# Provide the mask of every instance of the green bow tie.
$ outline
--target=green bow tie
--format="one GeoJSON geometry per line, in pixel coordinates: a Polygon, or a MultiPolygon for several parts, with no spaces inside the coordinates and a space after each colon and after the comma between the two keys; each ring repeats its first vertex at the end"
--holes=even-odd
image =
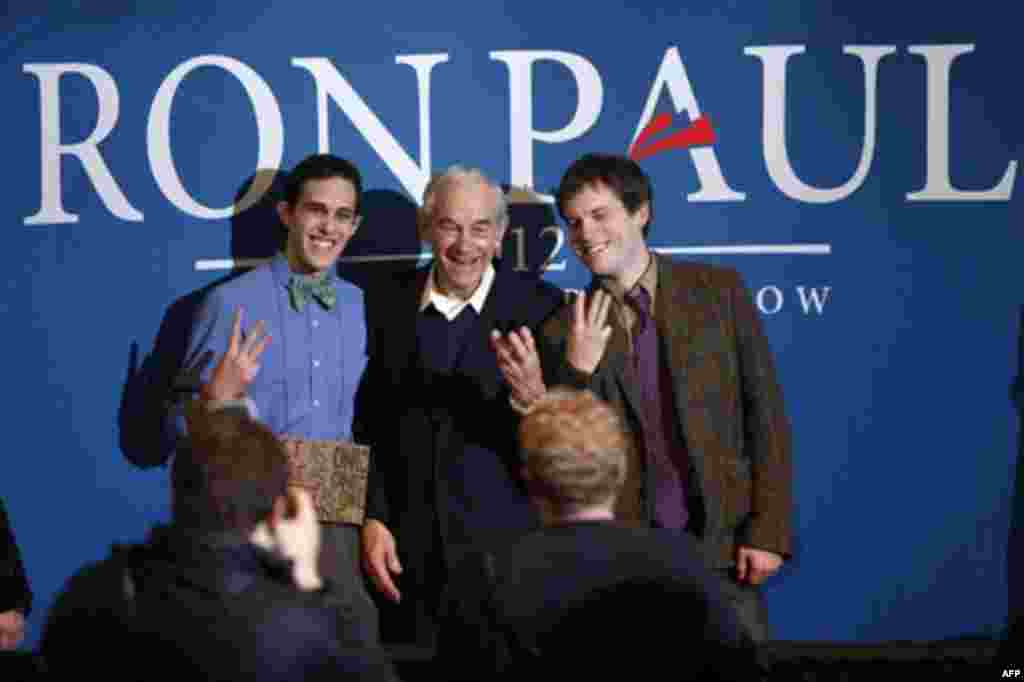
{"type": "Polygon", "coordinates": [[[336,291],[328,276],[324,275],[316,278],[309,278],[293,274],[289,280],[288,289],[291,307],[297,312],[302,312],[308,301],[312,298],[322,305],[325,310],[331,310],[336,303],[336,291]]]}

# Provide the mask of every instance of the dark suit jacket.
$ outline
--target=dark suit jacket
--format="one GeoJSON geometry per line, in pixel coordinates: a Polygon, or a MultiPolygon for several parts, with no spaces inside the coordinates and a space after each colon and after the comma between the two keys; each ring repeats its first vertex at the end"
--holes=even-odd
{"type": "MultiPolygon", "coordinates": [[[[790,431],[770,349],[752,298],[735,270],[701,264],[673,261],[658,255],[658,280],[655,307],[656,323],[670,367],[675,393],[675,412],[688,448],[691,463],[689,499],[696,534],[702,539],[711,560],[720,568],[732,564],[737,544],[768,550],[786,557],[791,553],[791,490],[790,431]]],[[[621,411],[634,433],[640,433],[640,398],[629,355],[628,338],[614,314],[608,317],[613,330],[606,352],[593,376],[577,372],[564,360],[571,306],[566,306],[543,327],[541,349],[546,382],[590,389],[621,411]]],[[[639,496],[642,519],[653,519],[651,468],[637,461],[623,494],[639,496]]]]}
{"type": "Polygon", "coordinates": [[[756,680],[754,649],[693,538],[678,531],[620,526],[611,521],[568,522],[539,530],[489,554],[469,554],[454,571],[442,620],[438,659],[440,677],[447,680],[545,679],[567,674],[564,679],[616,679],[657,670],[665,680],[756,680]]]}
{"type": "MultiPolygon", "coordinates": [[[[453,564],[462,551],[481,542],[499,542],[536,526],[536,518],[520,481],[516,431],[519,417],[510,407],[508,392],[487,337],[493,328],[503,332],[523,325],[535,329],[562,301],[562,291],[534,276],[499,269],[472,337],[468,339],[451,375],[439,375],[424,368],[417,338],[419,307],[429,269],[422,269],[397,277],[394,288],[376,287],[368,290],[369,364],[363,390],[357,401],[358,438],[372,446],[367,498],[367,518],[382,521],[395,535],[404,572],[397,578],[405,606],[412,608],[430,599],[435,605],[445,578],[445,566],[453,564]]],[[[395,641],[407,637],[389,634],[389,621],[398,617],[385,605],[380,606],[385,639],[395,641]]],[[[421,629],[411,636],[421,639],[421,629]]]]}
{"type": "Polygon", "coordinates": [[[170,679],[251,682],[352,679],[376,682],[391,682],[396,677],[382,650],[363,646],[349,637],[359,629],[339,618],[335,593],[328,582],[321,591],[301,592],[292,582],[289,563],[257,547],[222,534],[209,534],[173,527],[155,528],[145,544],[127,547],[115,546],[110,556],[77,572],[58,596],[49,614],[39,649],[55,679],[137,680],[163,676],[170,679]]]}

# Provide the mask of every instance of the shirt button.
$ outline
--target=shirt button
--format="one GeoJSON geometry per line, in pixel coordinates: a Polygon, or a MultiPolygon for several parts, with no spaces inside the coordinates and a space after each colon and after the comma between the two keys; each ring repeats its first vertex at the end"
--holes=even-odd
{"type": "Polygon", "coordinates": [[[318,360],[313,360],[313,364],[312,362],[314,368],[318,368],[320,365],[320,361],[318,360]]]}
{"type": "Polygon", "coordinates": [[[320,401],[318,400],[314,400],[313,402],[313,406],[315,407],[319,407],[320,405],[320,401]]]}
{"type": "Polygon", "coordinates": [[[319,321],[317,320],[313,320],[312,322],[312,326],[316,329],[319,325],[319,321]]]}

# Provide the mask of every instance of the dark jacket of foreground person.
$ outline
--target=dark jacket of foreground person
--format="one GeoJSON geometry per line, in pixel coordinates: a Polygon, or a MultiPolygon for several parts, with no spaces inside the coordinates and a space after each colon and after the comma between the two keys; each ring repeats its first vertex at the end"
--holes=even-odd
{"type": "Polygon", "coordinates": [[[342,679],[382,681],[395,679],[390,665],[379,650],[361,646],[331,604],[331,586],[310,593],[298,590],[291,579],[289,563],[258,547],[223,534],[191,533],[172,528],[156,528],[144,545],[114,548],[109,558],[86,567],[73,576],[51,610],[40,647],[48,669],[60,678],[98,673],[101,679],[141,679],[159,672],[161,677],[184,680],[264,681],[342,679]]]}
{"type": "Polygon", "coordinates": [[[443,680],[550,679],[552,674],[567,673],[566,679],[623,679],[630,674],[645,678],[654,670],[665,680],[758,680],[754,645],[742,629],[692,537],[663,529],[627,527],[608,521],[567,521],[524,536],[520,541],[493,553],[468,556],[455,571],[441,631],[439,656],[443,680]]]}

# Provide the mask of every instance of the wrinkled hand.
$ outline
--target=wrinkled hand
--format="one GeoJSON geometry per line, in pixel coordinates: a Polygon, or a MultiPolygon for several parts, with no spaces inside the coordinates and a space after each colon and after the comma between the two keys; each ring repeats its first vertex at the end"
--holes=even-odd
{"type": "Polygon", "coordinates": [[[492,331],[490,339],[492,348],[497,357],[498,366],[510,388],[513,400],[523,408],[527,408],[546,393],[538,354],[530,329],[521,326],[518,330],[513,330],[504,336],[496,330],[492,331]]]}
{"type": "Polygon", "coordinates": [[[737,549],[737,582],[746,582],[752,585],[758,585],[778,571],[784,561],[781,556],[772,552],[739,545],[737,549]]]}
{"type": "Polygon", "coordinates": [[[25,622],[23,614],[17,610],[11,610],[0,613],[0,650],[14,650],[22,641],[24,637],[25,622]]]}
{"type": "Polygon", "coordinates": [[[367,519],[362,529],[362,561],[365,572],[369,575],[376,588],[390,600],[396,603],[401,601],[401,593],[397,588],[391,574],[401,574],[402,568],[398,558],[396,541],[388,528],[382,522],[372,519],[367,519]]]}
{"type": "Polygon", "coordinates": [[[228,400],[241,398],[245,396],[249,385],[253,382],[260,369],[259,358],[271,339],[270,335],[265,333],[265,325],[262,320],[258,321],[246,335],[241,330],[242,309],[235,309],[233,327],[228,350],[220,359],[212,372],[210,381],[202,387],[201,396],[208,400],[228,400]]]}
{"type": "Polygon", "coordinates": [[[612,300],[610,294],[598,288],[586,301],[586,294],[577,295],[574,302],[567,345],[567,361],[577,370],[588,373],[593,373],[599,364],[611,335],[613,329],[607,323],[608,316],[612,300]]]}

